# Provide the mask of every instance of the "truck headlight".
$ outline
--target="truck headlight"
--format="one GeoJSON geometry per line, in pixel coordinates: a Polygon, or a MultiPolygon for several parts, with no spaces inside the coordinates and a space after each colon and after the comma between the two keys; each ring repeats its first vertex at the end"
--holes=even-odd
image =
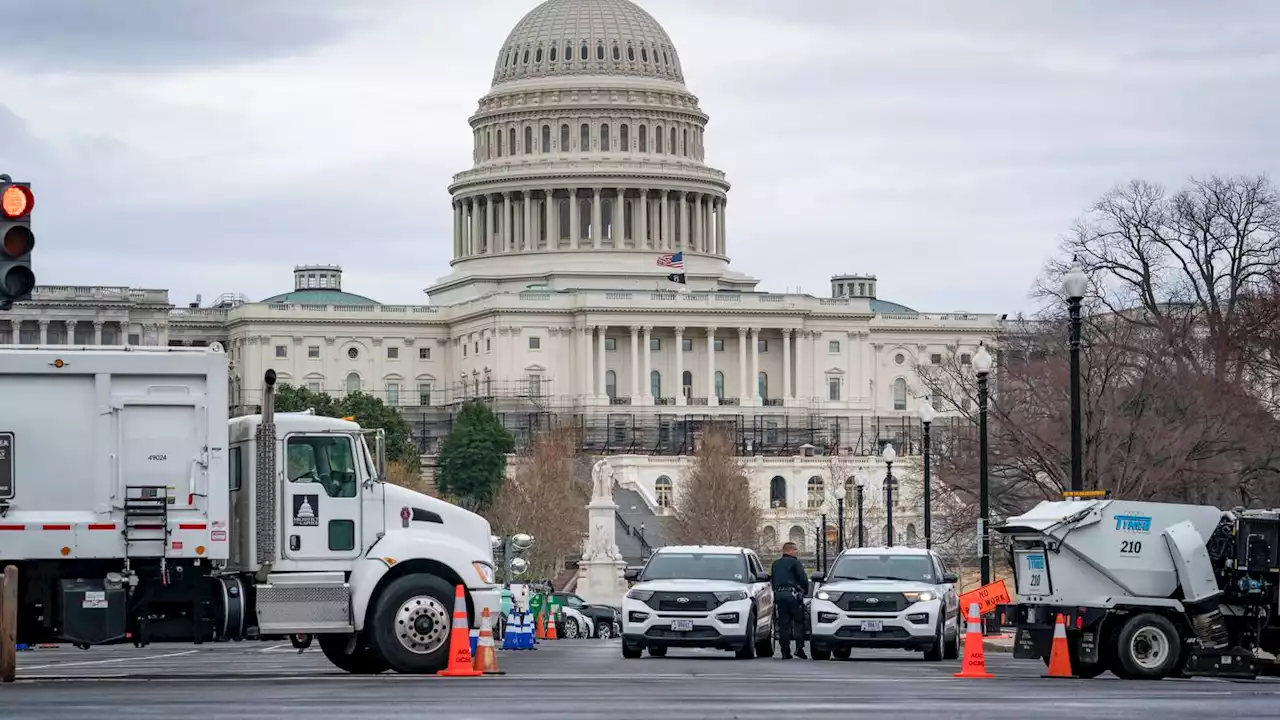
{"type": "Polygon", "coordinates": [[[823,590],[818,590],[815,596],[817,599],[832,602],[837,602],[839,599],[842,593],[833,591],[823,590]]]}
{"type": "Polygon", "coordinates": [[[907,592],[903,593],[904,597],[910,602],[926,602],[935,598],[936,596],[932,591],[923,591],[921,592],[907,592]]]}
{"type": "Polygon", "coordinates": [[[713,594],[718,602],[722,604],[725,603],[738,600],[743,600],[747,598],[747,594],[745,590],[736,590],[732,591],[714,592],[713,594]]]}
{"type": "Polygon", "coordinates": [[[473,567],[479,576],[482,583],[487,585],[495,583],[495,572],[493,567],[488,563],[481,561],[473,562],[473,567]]]}

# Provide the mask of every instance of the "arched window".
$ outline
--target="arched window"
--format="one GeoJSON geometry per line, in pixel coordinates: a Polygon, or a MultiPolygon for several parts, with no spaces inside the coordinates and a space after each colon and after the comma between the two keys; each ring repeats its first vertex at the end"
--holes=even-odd
{"type": "Polygon", "coordinates": [[[682,390],[684,397],[688,398],[692,397],[693,380],[691,371],[685,370],[682,375],[682,390]]]}
{"type": "Polygon", "coordinates": [[[601,232],[600,237],[603,239],[613,239],[614,235],[613,220],[613,212],[614,198],[601,197],[601,232]]]}
{"type": "Polygon", "coordinates": [[[621,59],[620,50],[616,45],[612,49],[613,60],[617,61],[621,59]]]}
{"type": "Polygon", "coordinates": [[[777,545],[778,541],[777,530],[771,526],[765,526],[762,532],[762,550],[766,552],[776,552],[778,549],[777,545]]]}
{"type": "Polygon", "coordinates": [[[580,129],[579,150],[583,152],[589,151],[591,146],[590,139],[590,129],[588,124],[582,123],[580,129]]]}
{"type": "Polygon", "coordinates": [[[640,153],[648,153],[648,148],[647,127],[644,125],[640,125],[638,129],[638,149],[640,153]]]}
{"type": "Polygon", "coordinates": [[[570,200],[561,198],[557,202],[557,211],[560,239],[570,239],[571,233],[570,200]]]}
{"type": "Polygon", "coordinates": [[[770,482],[770,498],[769,507],[774,509],[779,508],[787,508],[787,503],[786,480],[781,476],[774,476],[770,482]]]}
{"type": "Polygon", "coordinates": [[[818,476],[812,476],[807,483],[807,504],[810,509],[818,509],[823,506],[825,499],[825,487],[823,479],[818,476]]]}
{"type": "Polygon", "coordinates": [[[634,62],[636,58],[635,57],[635,52],[634,47],[629,46],[627,50],[628,61],[634,62]]]}
{"type": "Polygon", "coordinates": [[[535,57],[535,63],[541,63],[543,56],[543,51],[541,47],[539,47],[536,52],[535,57]]]}
{"type": "Polygon", "coordinates": [[[503,153],[503,135],[500,129],[496,134],[496,156],[500,158],[503,153]]]}
{"type": "Polygon", "coordinates": [[[550,58],[549,58],[551,62],[557,62],[557,55],[558,47],[554,46],[550,48],[550,58]]]}
{"type": "Polygon", "coordinates": [[[551,131],[550,126],[543,124],[541,131],[541,145],[540,150],[543,154],[549,152],[551,148],[551,131]]]}
{"type": "Polygon", "coordinates": [[[758,392],[758,396],[763,399],[768,399],[768,378],[766,372],[759,372],[757,378],[758,392]]]}
{"type": "Polygon", "coordinates": [[[573,56],[573,50],[571,44],[566,44],[563,55],[563,61],[567,62],[571,61],[573,56]]]}
{"type": "Polygon", "coordinates": [[[357,393],[361,391],[361,379],[357,372],[350,372],[346,378],[346,389],[347,393],[357,393]]]}
{"type": "Polygon", "coordinates": [[[591,239],[593,230],[592,225],[593,220],[592,205],[592,201],[588,199],[579,199],[579,213],[580,239],[591,239]]]}
{"type": "Polygon", "coordinates": [[[663,153],[664,134],[662,126],[658,126],[655,131],[655,152],[659,154],[663,153]]]}
{"type": "Polygon", "coordinates": [[[687,157],[689,155],[688,136],[688,129],[682,129],[681,150],[682,154],[687,157]]]}
{"type": "Polygon", "coordinates": [[[632,211],[632,203],[628,202],[623,197],[623,220],[624,226],[622,234],[619,235],[619,239],[630,237],[634,238],[632,211]]]}
{"type": "Polygon", "coordinates": [[[610,152],[610,133],[609,126],[607,123],[600,126],[600,151],[605,152],[610,152]]]}
{"type": "Polygon", "coordinates": [[[566,124],[562,124],[560,131],[560,135],[559,152],[568,152],[570,148],[570,127],[566,124]]]}
{"type": "Polygon", "coordinates": [[[907,406],[907,384],[905,378],[896,378],[893,384],[893,402],[895,410],[906,410],[907,406]]]}
{"type": "Polygon", "coordinates": [[[908,544],[915,544],[919,539],[915,523],[909,523],[907,527],[906,536],[906,540],[908,544]]]}
{"type": "Polygon", "coordinates": [[[670,144],[668,149],[669,153],[674,155],[678,152],[676,144],[677,141],[676,130],[673,126],[670,130],[670,144]]]}
{"type": "Polygon", "coordinates": [[[619,151],[624,152],[628,152],[630,149],[630,137],[628,124],[623,123],[620,127],[619,142],[619,151]]]}
{"type": "Polygon", "coordinates": [[[802,526],[793,526],[789,533],[789,541],[795,544],[799,551],[803,552],[806,545],[806,539],[810,534],[802,526]]]}
{"type": "Polygon", "coordinates": [[[616,397],[616,373],[612,370],[607,370],[605,378],[605,387],[606,395],[611,399],[616,397]]]}
{"type": "Polygon", "coordinates": [[[530,52],[527,48],[523,54],[523,64],[528,64],[530,59],[530,52]]]}
{"type": "Polygon", "coordinates": [[[580,49],[580,56],[581,60],[588,60],[589,56],[588,46],[583,42],[580,49]]]}
{"type": "Polygon", "coordinates": [[[652,370],[650,376],[650,386],[651,396],[655,398],[662,397],[661,374],[658,370],[652,370]]]}
{"type": "Polygon", "coordinates": [[[642,48],[641,51],[642,62],[648,63],[648,53],[647,48],[642,48]]]}
{"type": "Polygon", "coordinates": [[[714,376],[715,390],[714,390],[716,397],[722,400],[724,399],[724,375],[722,371],[716,371],[714,376]]]}
{"type": "Polygon", "coordinates": [[[655,497],[658,506],[662,508],[671,508],[673,500],[673,490],[671,478],[664,475],[659,477],[655,483],[655,497]]]}
{"type": "Polygon", "coordinates": [[[524,130],[524,154],[531,154],[533,151],[533,131],[531,126],[526,126],[524,130]]]}

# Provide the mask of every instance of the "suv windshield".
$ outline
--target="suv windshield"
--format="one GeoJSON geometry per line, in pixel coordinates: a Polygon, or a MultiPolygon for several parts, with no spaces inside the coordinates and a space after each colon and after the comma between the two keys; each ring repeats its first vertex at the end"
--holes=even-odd
{"type": "Polygon", "coordinates": [[[651,558],[641,577],[641,582],[653,580],[676,579],[723,580],[741,582],[747,582],[747,564],[743,554],[725,554],[660,552],[651,558]]]}
{"type": "Polygon", "coordinates": [[[830,579],[857,580],[878,579],[933,583],[940,582],[934,572],[934,564],[928,555],[862,554],[851,554],[840,557],[833,567],[830,579]]]}

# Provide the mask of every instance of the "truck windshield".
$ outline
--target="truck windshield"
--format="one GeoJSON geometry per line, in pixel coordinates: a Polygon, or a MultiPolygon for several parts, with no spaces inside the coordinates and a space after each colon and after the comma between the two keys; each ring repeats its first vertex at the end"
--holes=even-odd
{"type": "Polygon", "coordinates": [[[877,554],[854,554],[841,557],[835,564],[830,576],[830,580],[869,580],[874,579],[934,583],[938,582],[932,560],[928,555],[877,554]]]}
{"type": "Polygon", "coordinates": [[[742,582],[746,581],[747,566],[744,555],[721,553],[659,553],[652,557],[641,576],[641,582],[653,580],[674,579],[723,580],[742,582]]]}

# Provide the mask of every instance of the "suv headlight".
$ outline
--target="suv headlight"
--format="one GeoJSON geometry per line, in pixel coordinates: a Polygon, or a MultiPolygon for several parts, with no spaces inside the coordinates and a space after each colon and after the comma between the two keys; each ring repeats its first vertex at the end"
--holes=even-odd
{"type": "Polygon", "coordinates": [[[655,591],[651,590],[634,588],[627,592],[626,597],[632,599],[642,602],[647,602],[653,595],[655,591]]]}
{"type": "Polygon", "coordinates": [[[815,595],[816,599],[833,602],[837,602],[842,594],[841,592],[824,590],[818,590],[815,595]]]}
{"type": "Polygon", "coordinates": [[[717,601],[722,604],[733,601],[746,599],[748,596],[745,590],[737,590],[731,591],[717,592],[713,593],[717,601]]]}
{"type": "Polygon", "coordinates": [[[903,593],[904,597],[910,602],[926,602],[936,598],[936,593],[929,591],[923,591],[921,592],[907,592],[903,593]]]}

